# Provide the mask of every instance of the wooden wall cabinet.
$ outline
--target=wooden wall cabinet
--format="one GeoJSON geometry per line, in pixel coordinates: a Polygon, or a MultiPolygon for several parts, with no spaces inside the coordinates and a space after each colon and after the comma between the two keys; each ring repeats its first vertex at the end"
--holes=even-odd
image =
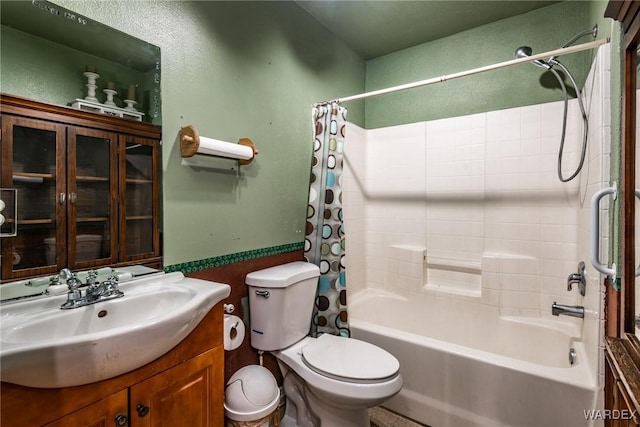
{"type": "Polygon", "coordinates": [[[108,265],[113,266],[132,264],[161,264],[159,229],[160,145],[160,126],[27,100],[9,95],[0,95],[0,109],[2,124],[0,187],[18,189],[17,237],[2,238],[2,281],[55,273],[62,268],[85,269],[108,265]]]}
{"type": "Polygon", "coordinates": [[[167,354],[136,370],[111,379],[81,386],[58,389],[37,389],[1,382],[0,409],[0,425],[13,426],[75,427],[84,426],[174,427],[178,426],[201,427],[219,427],[224,425],[224,355],[222,325],[223,321],[222,304],[217,304],[205,317],[192,333],[167,354]]]}

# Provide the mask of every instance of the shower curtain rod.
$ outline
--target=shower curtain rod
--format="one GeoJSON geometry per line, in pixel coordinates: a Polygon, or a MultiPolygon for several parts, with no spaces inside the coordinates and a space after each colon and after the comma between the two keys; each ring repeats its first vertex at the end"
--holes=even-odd
{"type": "Polygon", "coordinates": [[[335,102],[342,103],[370,97],[428,85],[436,83],[441,83],[450,80],[489,71],[529,62],[539,59],[545,59],[551,57],[559,56],[595,48],[610,42],[609,38],[602,39],[582,44],[554,50],[522,58],[515,59],[460,72],[410,83],[349,96],[326,101],[314,104],[314,107],[329,104],[335,102]]]}

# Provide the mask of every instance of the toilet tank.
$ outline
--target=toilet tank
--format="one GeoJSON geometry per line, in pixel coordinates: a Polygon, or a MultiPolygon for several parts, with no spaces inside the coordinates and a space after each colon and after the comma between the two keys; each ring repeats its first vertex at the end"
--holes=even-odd
{"type": "Polygon", "coordinates": [[[251,346],[259,350],[269,351],[283,349],[297,342],[309,334],[319,274],[319,268],[313,264],[300,261],[277,266],[249,273],[246,277],[246,284],[248,285],[251,335],[251,346]]]}

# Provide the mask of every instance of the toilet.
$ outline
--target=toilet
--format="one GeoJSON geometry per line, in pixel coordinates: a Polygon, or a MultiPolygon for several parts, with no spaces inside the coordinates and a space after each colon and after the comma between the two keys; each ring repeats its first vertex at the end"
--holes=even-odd
{"type": "Polygon", "coordinates": [[[369,427],[368,409],[384,402],[399,392],[402,386],[398,360],[388,352],[372,344],[355,339],[324,334],[317,338],[309,336],[311,322],[319,275],[319,269],[316,265],[305,262],[293,262],[249,273],[246,277],[249,293],[249,307],[251,323],[251,346],[258,350],[271,352],[277,359],[283,375],[283,384],[286,397],[286,410],[282,426],[315,427],[369,427]]]}

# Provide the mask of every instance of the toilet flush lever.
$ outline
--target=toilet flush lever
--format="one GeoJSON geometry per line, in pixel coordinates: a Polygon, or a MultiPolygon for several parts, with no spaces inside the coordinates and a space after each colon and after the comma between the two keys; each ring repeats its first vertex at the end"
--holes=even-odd
{"type": "Polygon", "coordinates": [[[256,290],[255,293],[258,297],[259,296],[266,298],[269,298],[270,296],[270,295],[269,291],[260,290],[256,290]]]}

